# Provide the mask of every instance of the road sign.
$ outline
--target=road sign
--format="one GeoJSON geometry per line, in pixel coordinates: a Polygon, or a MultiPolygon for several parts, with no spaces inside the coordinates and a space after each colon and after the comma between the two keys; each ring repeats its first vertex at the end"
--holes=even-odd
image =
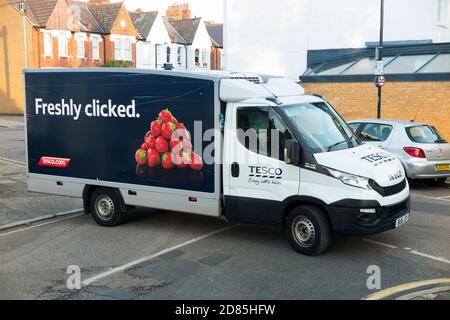
{"type": "Polygon", "coordinates": [[[384,73],[384,62],[382,61],[375,61],[375,70],[374,74],[377,75],[383,75],[384,73]]]}
{"type": "Polygon", "coordinates": [[[375,85],[375,86],[380,88],[384,86],[386,81],[385,77],[382,75],[380,75],[376,77],[374,81],[375,85]]]}

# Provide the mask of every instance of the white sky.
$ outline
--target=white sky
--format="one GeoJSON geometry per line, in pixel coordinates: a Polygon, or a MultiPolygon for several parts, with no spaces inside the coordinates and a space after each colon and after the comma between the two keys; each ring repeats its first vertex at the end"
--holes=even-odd
{"type": "MultiPolygon", "coordinates": [[[[140,8],[146,11],[160,11],[164,16],[168,5],[176,3],[181,3],[185,2],[189,3],[192,16],[202,17],[203,19],[207,21],[211,20],[217,22],[223,22],[223,0],[188,0],[184,1],[168,0],[125,0],[126,5],[128,10],[134,10],[140,8]]],[[[111,2],[117,2],[116,0],[111,2]]]]}

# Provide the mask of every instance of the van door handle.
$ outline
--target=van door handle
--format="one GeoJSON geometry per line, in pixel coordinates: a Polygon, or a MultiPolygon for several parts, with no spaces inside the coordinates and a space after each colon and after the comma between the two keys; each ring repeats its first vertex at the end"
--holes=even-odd
{"type": "Polygon", "coordinates": [[[235,163],[232,163],[231,168],[231,173],[232,177],[236,178],[239,177],[240,170],[239,169],[239,164],[237,162],[233,162],[235,163]]]}

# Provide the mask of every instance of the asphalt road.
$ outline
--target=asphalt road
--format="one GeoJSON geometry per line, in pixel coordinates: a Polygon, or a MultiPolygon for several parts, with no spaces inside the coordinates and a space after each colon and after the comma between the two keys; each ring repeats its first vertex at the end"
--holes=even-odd
{"type": "MultiPolygon", "coordinates": [[[[81,213],[0,232],[0,299],[361,299],[379,291],[367,289],[368,266],[379,266],[381,271],[381,289],[424,280],[450,278],[450,185],[434,188],[412,185],[412,213],[410,222],[398,229],[370,237],[336,237],[331,248],[322,256],[308,257],[297,254],[289,246],[283,233],[271,229],[251,226],[231,225],[221,220],[177,213],[140,209],[130,213],[126,224],[115,228],[103,228],[96,225],[92,218],[81,213]],[[72,265],[81,267],[82,290],[69,290],[66,285],[67,268],[72,265]]],[[[0,157],[16,155],[19,160],[24,150],[2,147],[0,142],[0,157]]]]}

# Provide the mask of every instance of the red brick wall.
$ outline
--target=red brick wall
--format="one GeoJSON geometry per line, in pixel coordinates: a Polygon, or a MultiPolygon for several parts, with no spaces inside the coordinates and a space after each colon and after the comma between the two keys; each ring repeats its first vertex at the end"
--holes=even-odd
{"type": "Polygon", "coordinates": [[[214,70],[221,70],[221,62],[222,58],[221,55],[222,49],[214,47],[212,47],[211,50],[211,69],[214,70]]]}
{"type": "MultiPolygon", "coordinates": [[[[422,122],[435,125],[446,138],[450,140],[450,82],[390,82],[383,88],[382,95],[382,118],[389,119],[395,119],[410,120],[415,118],[417,122],[422,122]]],[[[336,108],[342,115],[347,120],[362,118],[376,118],[377,114],[377,88],[371,83],[301,83],[308,94],[318,93],[326,97],[336,108]]]]}

